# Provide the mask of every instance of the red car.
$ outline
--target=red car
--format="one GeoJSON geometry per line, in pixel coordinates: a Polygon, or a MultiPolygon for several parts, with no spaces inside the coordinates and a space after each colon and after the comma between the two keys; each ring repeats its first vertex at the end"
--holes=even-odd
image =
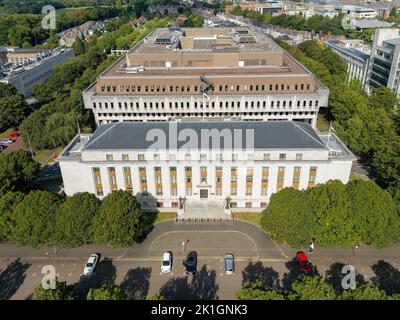
{"type": "Polygon", "coordinates": [[[312,265],[308,259],[306,255],[303,251],[300,251],[296,253],[296,258],[295,258],[299,265],[300,271],[304,272],[305,273],[310,273],[312,270],[312,265]]]}

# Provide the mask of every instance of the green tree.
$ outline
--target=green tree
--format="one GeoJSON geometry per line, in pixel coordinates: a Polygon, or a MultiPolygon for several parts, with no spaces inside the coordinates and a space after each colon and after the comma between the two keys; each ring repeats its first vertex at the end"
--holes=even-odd
{"type": "Polygon", "coordinates": [[[125,300],[128,298],[122,293],[120,288],[116,286],[108,286],[104,285],[103,287],[96,289],[91,288],[88,293],[87,300],[125,300]]]}
{"type": "Polygon", "coordinates": [[[351,202],[350,208],[354,227],[359,238],[362,243],[371,244],[380,247],[386,246],[398,240],[400,233],[400,220],[396,204],[388,192],[383,190],[372,181],[354,180],[346,184],[346,189],[351,202]]]}
{"type": "Polygon", "coordinates": [[[379,289],[379,288],[374,285],[370,283],[365,283],[367,284],[358,284],[354,290],[345,290],[338,298],[342,300],[385,300],[388,298],[384,291],[379,289]]]}
{"type": "Polygon", "coordinates": [[[269,289],[263,288],[260,280],[253,283],[244,283],[242,289],[235,293],[237,300],[284,300],[284,297],[282,293],[275,289],[269,289]]]}
{"type": "Polygon", "coordinates": [[[143,216],[139,204],[131,193],[127,191],[118,190],[113,192],[104,199],[100,209],[100,213],[96,217],[94,221],[95,232],[94,235],[94,242],[100,244],[109,244],[113,246],[129,246],[141,236],[144,227],[143,216]]]}
{"type": "Polygon", "coordinates": [[[371,108],[382,108],[388,112],[389,114],[393,114],[398,108],[398,106],[399,102],[396,94],[390,89],[386,87],[381,87],[373,90],[369,97],[368,104],[371,108]]]}
{"type": "Polygon", "coordinates": [[[19,245],[37,247],[43,244],[51,244],[51,239],[54,233],[55,215],[56,211],[62,200],[62,198],[57,194],[44,191],[31,191],[24,199],[15,206],[14,211],[15,227],[13,228],[12,237],[15,242],[19,245]]]}
{"type": "Polygon", "coordinates": [[[15,224],[15,220],[13,215],[14,211],[16,205],[22,201],[24,197],[24,194],[20,192],[7,192],[4,196],[0,197],[0,242],[10,241],[12,237],[12,231],[15,224]]]}
{"type": "Polygon", "coordinates": [[[85,51],[85,45],[81,38],[78,35],[75,39],[73,45],[72,43],[73,50],[74,48],[75,55],[78,55],[76,56],[83,54],[85,51]]]}
{"type": "Polygon", "coordinates": [[[358,243],[359,239],[354,231],[354,222],[351,215],[351,203],[346,191],[345,185],[339,180],[331,180],[324,184],[321,184],[307,191],[307,197],[316,222],[316,226],[314,230],[314,237],[319,244],[323,246],[338,246],[347,248],[354,244],[358,243]]]}
{"type": "Polygon", "coordinates": [[[286,188],[272,195],[268,207],[263,211],[263,215],[261,220],[261,224],[265,231],[274,239],[280,242],[286,241],[289,244],[294,247],[300,247],[303,245],[307,245],[312,238],[312,233],[313,225],[312,214],[310,210],[310,206],[304,193],[293,188],[286,188]]]}
{"type": "Polygon", "coordinates": [[[75,247],[92,242],[93,232],[93,220],[99,210],[100,202],[97,197],[92,194],[86,193],[77,193],[62,203],[56,212],[54,241],[66,247],[75,247]]]}
{"type": "Polygon", "coordinates": [[[19,125],[19,124],[28,112],[28,106],[23,95],[19,94],[13,85],[10,84],[0,83],[0,131],[19,125]]]}
{"type": "Polygon", "coordinates": [[[328,283],[320,276],[305,276],[305,277],[298,279],[292,283],[291,291],[288,296],[289,300],[334,300],[336,297],[333,287],[328,283]]]}
{"type": "Polygon", "coordinates": [[[10,191],[17,190],[21,190],[25,189],[28,184],[35,180],[38,174],[39,164],[32,159],[29,153],[22,151],[15,151],[8,153],[0,153],[0,195],[4,194],[10,191]]]}
{"type": "Polygon", "coordinates": [[[74,298],[73,290],[71,286],[67,286],[66,282],[61,282],[56,279],[56,288],[54,289],[44,289],[41,284],[35,289],[34,298],[36,300],[73,300],[74,298]]]}

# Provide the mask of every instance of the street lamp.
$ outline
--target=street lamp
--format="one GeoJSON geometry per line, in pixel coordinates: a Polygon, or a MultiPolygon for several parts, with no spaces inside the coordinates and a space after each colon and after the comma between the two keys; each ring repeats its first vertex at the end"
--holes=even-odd
{"type": "Polygon", "coordinates": [[[33,152],[30,140],[29,134],[26,126],[25,125],[21,125],[21,127],[24,127],[26,132],[29,145],[30,151],[32,157],[33,159],[33,152]]]}

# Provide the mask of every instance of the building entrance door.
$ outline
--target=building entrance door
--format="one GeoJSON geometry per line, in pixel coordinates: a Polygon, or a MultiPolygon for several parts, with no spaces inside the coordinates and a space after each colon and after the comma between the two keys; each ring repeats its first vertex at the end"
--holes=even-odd
{"type": "Polygon", "coordinates": [[[200,189],[200,199],[207,199],[208,197],[208,189],[200,189]]]}

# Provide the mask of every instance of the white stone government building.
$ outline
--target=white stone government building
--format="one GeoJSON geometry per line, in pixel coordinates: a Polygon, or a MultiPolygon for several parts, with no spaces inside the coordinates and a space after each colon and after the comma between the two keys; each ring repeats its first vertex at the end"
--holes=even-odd
{"type": "Polygon", "coordinates": [[[233,121],[205,122],[118,122],[100,126],[93,135],[77,135],[60,155],[58,159],[60,164],[66,194],[70,196],[78,192],[90,192],[102,198],[115,190],[128,190],[136,196],[144,209],[159,208],[178,208],[181,199],[214,201],[222,203],[229,201],[231,208],[265,208],[272,194],[286,187],[305,189],[332,179],[339,179],[345,183],[348,181],[354,156],[335,134],[318,135],[309,123],[291,121],[257,122],[237,122],[233,121]]]}

